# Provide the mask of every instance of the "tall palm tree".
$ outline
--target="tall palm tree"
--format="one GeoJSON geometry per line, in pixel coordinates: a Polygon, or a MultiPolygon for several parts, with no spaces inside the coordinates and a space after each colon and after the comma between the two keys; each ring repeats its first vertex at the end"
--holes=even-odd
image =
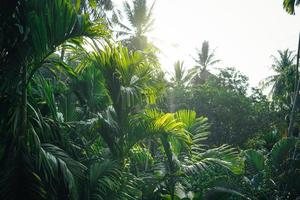
{"type": "Polygon", "coordinates": [[[197,49],[197,54],[198,58],[194,60],[197,63],[200,70],[203,71],[207,69],[207,67],[215,64],[221,61],[217,59],[215,59],[215,51],[210,49],[209,42],[207,41],[203,41],[202,45],[201,50],[197,49]]]}
{"type": "Polygon", "coordinates": [[[208,73],[207,67],[208,67],[217,63],[221,61],[220,60],[215,58],[215,51],[210,49],[209,42],[207,41],[203,41],[201,49],[197,49],[197,58],[193,60],[198,64],[195,68],[198,70],[198,73],[194,80],[194,82],[198,84],[198,83],[203,82],[209,77],[206,76],[209,76],[209,71],[208,73]]]}
{"type": "Polygon", "coordinates": [[[294,63],[296,56],[293,51],[287,49],[283,51],[279,50],[278,51],[278,57],[272,55],[273,61],[272,68],[276,73],[277,74],[267,77],[264,83],[264,87],[272,86],[270,93],[271,94],[273,98],[278,99],[285,105],[289,107],[291,103],[294,90],[296,76],[297,76],[294,63]]]}
{"type": "Polygon", "coordinates": [[[116,34],[119,36],[124,36],[124,43],[129,49],[142,50],[146,48],[149,43],[146,34],[153,28],[154,20],[152,12],[155,4],[155,0],[152,4],[150,8],[147,7],[147,0],[133,0],[133,6],[131,6],[129,2],[124,2],[124,12],[126,19],[130,23],[127,26],[122,20],[123,17],[120,13],[119,17],[115,12],[113,16],[113,21],[121,30],[116,34]]]}
{"type": "Polygon", "coordinates": [[[174,63],[174,73],[173,71],[172,76],[170,79],[169,86],[170,86],[167,94],[166,97],[167,100],[165,104],[169,111],[173,112],[179,109],[187,108],[186,101],[182,100],[184,98],[188,99],[187,90],[188,92],[188,87],[195,76],[197,72],[196,69],[192,69],[188,70],[184,69],[183,62],[178,61],[174,63]]]}
{"type": "Polygon", "coordinates": [[[185,70],[183,64],[185,63],[178,61],[177,60],[174,64],[174,73],[172,77],[171,78],[171,82],[174,84],[171,86],[176,87],[182,87],[187,85],[193,78],[196,72],[196,71],[192,69],[192,70],[187,71],[185,70]]]}
{"type": "Polygon", "coordinates": [[[148,63],[142,53],[136,51],[132,52],[122,46],[112,47],[106,47],[102,50],[95,44],[95,51],[87,55],[89,63],[85,65],[79,65],[75,71],[81,73],[90,68],[95,68],[102,74],[103,80],[107,95],[108,95],[111,103],[104,110],[99,110],[100,113],[99,118],[100,123],[104,124],[100,131],[101,136],[109,148],[112,154],[115,159],[123,160],[127,155],[135,140],[129,135],[131,134],[129,125],[130,117],[134,113],[139,112],[142,107],[154,101],[157,93],[158,95],[158,89],[155,87],[157,83],[153,76],[155,70],[150,63],[148,63]],[[133,140],[128,140],[128,137],[133,140]]]}

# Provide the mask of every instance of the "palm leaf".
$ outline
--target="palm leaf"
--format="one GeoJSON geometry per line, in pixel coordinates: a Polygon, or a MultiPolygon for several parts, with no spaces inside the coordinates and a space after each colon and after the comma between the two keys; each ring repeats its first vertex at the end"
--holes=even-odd
{"type": "Polygon", "coordinates": [[[239,199],[243,199],[250,200],[250,198],[245,196],[245,195],[240,192],[233,189],[231,189],[223,187],[212,187],[207,190],[204,195],[204,199],[211,200],[225,200],[234,197],[238,197],[239,199]]]}
{"type": "Polygon", "coordinates": [[[265,163],[266,159],[263,154],[262,154],[257,151],[251,149],[243,152],[245,155],[245,159],[246,157],[245,163],[247,170],[248,171],[252,173],[250,174],[256,174],[264,170],[265,168],[265,163]]]}
{"type": "Polygon", "coordinates": [[[296,6],[300,4],[300,1],[298,0],[284,0],[283,3],[283,7],[285,8],[286,12],[288,12],[290,14],[295,14],[295,6],[296,6]]]}
{"type": "Polygon", "coordinates": [[[292,137],[290,138],[286,138],[282,139],[276,143],[274,145],[270,153],[270,160],[272,164],[275,168],[279,169],[281,165],[282,164],[290,157],[291,157],[296,148],[300,148],[298,147],[299,143],[299,140],[296,138],[292,138],[292,137]]]}

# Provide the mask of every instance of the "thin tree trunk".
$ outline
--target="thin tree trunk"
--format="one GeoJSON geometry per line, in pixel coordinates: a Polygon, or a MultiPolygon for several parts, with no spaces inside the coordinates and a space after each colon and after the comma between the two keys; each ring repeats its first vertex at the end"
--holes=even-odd
{"type": "Polygon", "coordinates": [[[173,157],[171,147],[166,135],[161,138],[162,139],[162,143],[167,157],[170,173],[170,184],[171,200],[174,200],[175,192],[175,182],[174,177],[173,177],[175,173],[175,169],[172,157],[173,157]]]}
{"type": "Polygon", "coordinates": [[[21,76],[21,121],[20,132],[20,136],[25,136],[27,131],[27,67],[25,64],[22,69],[21,76]]]}
{"type": "Polygon", "coordinates": [[[296,66],[297,70],[296,71],[297,74],[296,75],[297,83],[295,92],[294,97],[294,99],[291,112],[290,115],[290,120],[288,130],[288,137],[292,136],[294,128],[294,123],[295,119],[294,118],[295,112],[297,108],[298,98],[299,95],[298,95],[300,88],[300,81],[298,77],[299,76],[298,73],[299,62],[300,50],[300,33],[299,35],[298,49],[297,54],[297,62],[296,66]]]}
{"type": "Polygon", "coordinates": [[[62,61],[64,61],[65,49],[64,45],[61,50],[61,54],[60,57],[62,61]]]}

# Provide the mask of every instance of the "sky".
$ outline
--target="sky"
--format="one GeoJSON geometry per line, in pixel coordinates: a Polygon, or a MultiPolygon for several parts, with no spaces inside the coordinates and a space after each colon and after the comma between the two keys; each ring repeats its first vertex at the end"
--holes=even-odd
{"type": "MultiPolygon", "coordinates": [[[[271,55],[276,55],[276,51],[288,48],[296,51],[298,43],[298,36],[300,29],[300,9],[296,9],[296,15],[292,16],[287,14],[283,9],[282,4],[283,0],[212,0],[157,0],[153,12],[155,20],[154,30],[149,35],[150,40],[161,50],[159,57],[163,69],[168,72],[172,72],[174,62],[178,60],[184,61],[186,69],[193,67],[195,63],[193,59],[196,57],[196,48],[200,49],[202,41],[208,40],[212,48],[215,49],[216,58],[221,59],[221,62],[210,69],[215,73],[217,68],[234,67],[249,77],[250,86],[257,86],[261,80],[274,73],[271,69],[272,61],[271,55]]],[[[123,0],[116,0],[119,6],[123,0]]]]}

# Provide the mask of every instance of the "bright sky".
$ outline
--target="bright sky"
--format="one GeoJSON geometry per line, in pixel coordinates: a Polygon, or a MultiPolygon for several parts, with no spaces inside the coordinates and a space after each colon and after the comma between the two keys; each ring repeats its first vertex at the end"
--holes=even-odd
{"type": "MultiPolygon", "coordinates": [[[[276,55],[276,50],[289,48],[296,51],[298,40],[298,36],[300,29],[300,9],[297,9],[298,15],[293,16],[289,15],[283,10],[282,5],[283,0],[214,0],[157,0],[154,8],[155,28],[150,34],[150,38],[162,51],[160,58],[162,68],[169,72],[172,71],[174,62],[179,59],[185,62],[185,68],[191,68],[196,64],[191,57],[196,57],[196,52],[195,48],[200,48],[203,40],[208,40],[212,48],[216,48],[216,57],[223,61],[214,67],[234,67],[249,77],[251,86],[255,86],[264,78],[272,74],[271,66],[272,62],[271,55],[276,55]]],[[[119,3],[122,0],[115,0],[119,3]]]]}

